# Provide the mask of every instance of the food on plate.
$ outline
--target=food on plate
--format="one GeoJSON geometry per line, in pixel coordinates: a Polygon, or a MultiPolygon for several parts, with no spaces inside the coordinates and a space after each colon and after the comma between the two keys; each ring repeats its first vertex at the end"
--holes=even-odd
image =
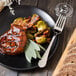
{"type": "Polygon", "coordinates": [[[36,26],[38,29],[38,31],[43,31],[47,29],[47,25],[44,21],[40,20],[42,21],[38,21],[36,26]]]}
{"type": "Polygon", "coordinates": [[[25,32],[22,27],[14,25],[10,28],[10,30],[9,31],[2,35],[1,34],[0,41],[0,53],[11,55],[19,54],[22,53],[27,41],[26,33],[25,32]]]}
{"type": "Polygon", "coordinates": [[[23,18],[21,17],[17,18],[13,21],[14,26],[15,25],[19,25],[22,26],[23,18]]]}
{"type": "Polygon", "coordinates": [[[31,39],[36,42],[40,44],[42,44],[50,41],[51,40],[50,37],[50,27],[41,19],[39,15],[35,14],[34,13],[32,17],[29,16],[28,18],[24,18],[20,17],[15,19],[11,25],[16,25],[24,27],[22,28],[26,30],[26,34],[28,39],[31,39]]]}
{"type": "Polygon", "coordinates": [[[15,19],[11,25],[16,24],[14,25],[19,25],[23,27],[25,29],[31,28],[39,19],[40,18],[37,14],[33,14],[33,16],[31,17],[29,16],[28,18],[24,18],[20,17],[15,19]]]}
{"type": "Polygon", "coordinates": [[[45,39],[47,38],[43,35],[39,37],[35,37],[36,42],[42,44],[40,43],[45,43],[47,39],[45,39]]]}
{"type": "Polygon", "coordinates": [[[35,58],[41,58],[40,54],[40,50],[42,49],[45,50],[45,48],[44,48],[39,44],[49,43],[51,39],[50,36],[50,34],[51,36],[50,31],[51,33],[50,28],[47,24],[47,23],[42,20],[39,15],[35,14],[33,14],[32,18],[30,15],[28,18],[24,17],[19,17],[14,20],[11,24],[10,30],[8,31],[4,34],[0,36],[0,51],[2,54],[13,55],[19,54],[25,52],[26,59],[30,62],[31,62],[31,59],[33,58],[37,59],[35,58]]]}
{"type": "Polygon", "coordinates": [[[41,56],[40,53],[41,49],[45,51],[45,48],[44,48],[38,44],[31,40],[28,40],[27,44],[25,48],[25,56],[27,60],[31,63],[32,58],[37,59],[35,58],[39,58],[40,60],[41,56]],[[32,51],[31,49],[32,47],[32,51]]]}

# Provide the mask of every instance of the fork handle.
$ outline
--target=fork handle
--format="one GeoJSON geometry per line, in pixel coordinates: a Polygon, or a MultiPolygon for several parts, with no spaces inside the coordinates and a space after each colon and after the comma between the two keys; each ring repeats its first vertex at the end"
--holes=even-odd
{"type": "Polygon", "coordinates": [[[52,40],[51,40],[49,45],[47,49],[41,59],[40,61],[39,59],[38,65],[41,69],[42,68],[46,66],[48,58],[50,51],[50,50],[52,47],[52,45],[56,37],[56,36],[55,34],[52,38],[52,40]]]}

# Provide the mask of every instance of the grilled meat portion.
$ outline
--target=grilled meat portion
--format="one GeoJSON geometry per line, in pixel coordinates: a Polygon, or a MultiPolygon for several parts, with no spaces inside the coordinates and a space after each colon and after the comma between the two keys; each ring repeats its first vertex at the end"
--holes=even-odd
{"type": "Polygon", "coordinates": [[[23,51],[25,44],[26,46],[27,37],[26,39],[26,34],[22,27],[20,26],[12,25],[14,26],[11,26],[10,30],[4,34],[0,37],[0,52],[3,54],[13,55],[18,54],[23,52],[24,50],[23,51]]]}

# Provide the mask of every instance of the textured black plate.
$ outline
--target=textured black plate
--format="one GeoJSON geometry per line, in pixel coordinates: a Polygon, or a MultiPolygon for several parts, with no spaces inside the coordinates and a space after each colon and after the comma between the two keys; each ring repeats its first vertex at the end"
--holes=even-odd
{"type": "MultiPolygon", "coordinates": [[[[53,27],[55,23],[53,19],[52,19],[50,15],[47,14],[47,13],[40,9],[35,7],[29,6],[14,6],[15,12],[15,16],[11,15],[11,12],[10,14],[9,10],[7,6],[0,14],[0,35],[1,35],[7,31],[7,29],[8,31],[10,27],[10,23],[17,17],[26,17],[31,16],[35,13],[39,15],[45,22],[47,22],[50,27],[53,27]]],[[[5,66],[11,69],[16,70],[28,70],[33,69],[38,67],[37,62],[39,61],[37,60],[33,60],[32,63],[28,63],[26,59],[25,58],[24,54],[17,55],[13,56],[9,56],[0,54],[0,63],[5,66]]],[[[54,42],[52,49],[50,53],[49,58],[50,59],[55,52],[55,48],[56,48],[58,42],[58,38],[56,38],[56,40],[54,42]]],[[[46,46],[47,48],[47,45],[46,46]]]]}

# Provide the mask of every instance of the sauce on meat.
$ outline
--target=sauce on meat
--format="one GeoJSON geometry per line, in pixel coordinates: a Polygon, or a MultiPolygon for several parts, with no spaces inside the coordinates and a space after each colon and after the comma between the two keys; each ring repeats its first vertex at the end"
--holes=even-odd
{"type": "Polygon", "coordinates": [[[0,52],[3,54],[13,55],[23,52],[24,47],[26,44],[26,39],[27,41],[25,31],[24,32],[21,26],[20,27],[18,26],[13,26],[15,25],[11,26],[11,29],[0,37],[0,52]],[[24,41],[23,39],[24,37],[24,41]],[[21,46],[21,44],[22,44],[22,45],[21,46]]]}

